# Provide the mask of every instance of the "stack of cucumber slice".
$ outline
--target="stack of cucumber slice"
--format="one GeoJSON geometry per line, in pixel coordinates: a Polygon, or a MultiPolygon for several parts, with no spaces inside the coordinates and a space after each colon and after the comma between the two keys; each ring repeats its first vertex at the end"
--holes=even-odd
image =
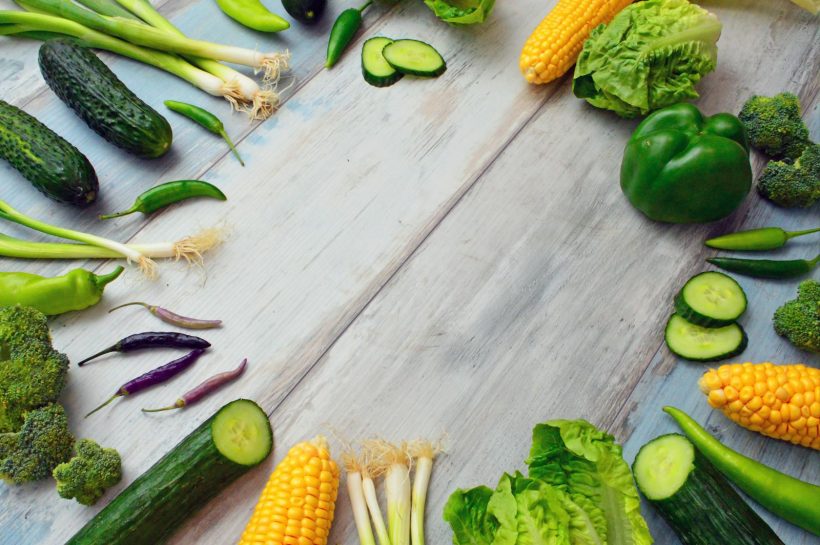
{"type": "Polygon", "coordinates": [[[405,75],[411,75],[419,77],[438,77],[446,71],[446,63],[442,56],[429,44],[417,40],[409,39],[394,40],[384,37],[373,37],[364,43],[362,51],[362,69],[364,78],[367,83],[377,87],[385,87],[393,85],[405,75]]]}
{"type": "Polygon", "coordinates": [[[675,312],[668,321],[665,332],[665,340],[670,350],[678,356],[693,361],[715,361],[736,356],[743,352],[748,343],[747,334],[736,321],[745,312],[747,304],[746,296],[740,285],[730,277],[720,272],[704,272],[693,277],[685,284],[675,298],[675,312]]]}

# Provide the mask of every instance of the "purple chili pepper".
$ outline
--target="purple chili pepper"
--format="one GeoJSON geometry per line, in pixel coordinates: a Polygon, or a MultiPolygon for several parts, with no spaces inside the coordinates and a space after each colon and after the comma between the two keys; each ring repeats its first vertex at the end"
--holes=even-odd
{"type": "Polygon", "coordinates": [[[244,372],[247,365],[247,359],[244,359],[236,369],[218,374],[206,380],[180,397],[173,405],[157,409],[142,409],[143,412],[157,412],[169,410],[180,409],[195,403],[216,390],[240,377],[244,372]]]}
{"type": "Polygon", "coordinates": [[[122,339],[115,344],[79,362],[77,366],[82,366],[91,360],[108,353],[115,352],[128,352],[150,348],[189,348],[194,349],[201,348],[203,349],[211,346],[209,342],[199,337],[173,332],[148,332],[131,335],[122,339]]]}
{"type": "Polygon", "coordinates": [[[182,316],[162,307],[141,302],[130,302],[110,309],[108,313],[127,306],[138,305],[143,307],[166,323],[189,329],[208,329],[220,327],[222,320],[204,320],[182,316]]]}
{"type": "Polygon", "coordinates": [[[134,394],[150,387],[166,381],[188,368],[204,353],[205,349],[196,349],[186,355],[171,362],[152,370],[129,381],[119,388],[115,394],[101,405],[90,412],[85,416],[86,418],[107,405],[117,398],[134,394]]]}

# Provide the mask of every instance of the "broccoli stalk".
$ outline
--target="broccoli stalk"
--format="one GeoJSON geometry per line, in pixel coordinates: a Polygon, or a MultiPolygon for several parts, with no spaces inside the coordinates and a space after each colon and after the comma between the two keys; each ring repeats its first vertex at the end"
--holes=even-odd
{"type": "Polygon", "coordinates": [[[820,144],[813,144],[805,148],[800,157],[792,164],[779,161],[772,161],[767,164],[758,182],[757,188],[759,193],[765,198],[778,205],[785,207],[800,207],[807,208],[813,206],[820,198],[820,144]]]}
{"type": "Polygon", "coordinates": [[[809,352],[820,353],[820,282],[813,280],[806,280],[799,285],[797,298],[787,302],[775,312],[773,322],[775,331],[780,335],[785,337],[798,348],[809,352]]]}
{"type": "Polygon", "coordinates": [[[106,489],[116,485],[121,479],[122,475],[120,454],[115,450],[110,448],[103,448],[91,439],[82,439],[76,443],[76,455],[68,461],[57,466],[53,472],[53,476],[57,483],[57,491],[60,496],[66,499],[75,498],[80,504],[89,506],[95,504],[102,496],[106,489]]]}
{"type": "Polygon", "coordinates": [[[757,96],[751,97],[744,105],[738,116],[746,128],[749,139],[751,145],[772,158],[782,158],[797,159],[811,142],[808,130],[801,117],[801,109],[798,97],[790,93],[781,93],[773,97],[757,96]]]}
{"type": "Polygon", "coordinates": [[[69,429],[66,415],[61,405],[51,404],[44,407],[30,411],[25,414],[24,421],[19,431],[0,434],[0,479],[12,484],[19,484],[46,478],[57,465],[69,459],[73,452],[74,438],[69,429]]]}

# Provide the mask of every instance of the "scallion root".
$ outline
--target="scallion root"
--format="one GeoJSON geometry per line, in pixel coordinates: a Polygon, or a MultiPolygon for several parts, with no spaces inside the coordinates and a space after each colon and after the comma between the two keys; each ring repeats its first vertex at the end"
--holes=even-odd
{"type": "Polygon", "coordinates": [[[281,77],[282,73],[289,71],[290,51],[286,51],[279,53],[270,53],[263,56],[259,69],[264,72],[263,83],[267,85],[275,85],[281,77]]]}

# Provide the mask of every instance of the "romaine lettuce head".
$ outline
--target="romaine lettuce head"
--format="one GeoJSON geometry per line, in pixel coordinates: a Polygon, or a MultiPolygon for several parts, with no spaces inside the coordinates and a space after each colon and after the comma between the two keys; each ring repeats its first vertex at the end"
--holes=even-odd
{"type": "Polygon", "coordinates": [[[441,19],[446,22],[452,24],[472,24],[483,23],[491,13],[494,6],[495,0],[424,0],[426,5],[441,19]]]}
{"type": "MultiPolygon", "coordinates": [[[[495,493],[486,485],[468,490],[456,490],[450,497],[444,508],[443,519],[451,525],[454,534],[453,541],[454,545],[492,545],[500,523],[496,517],[488,513],[488,506],[491,498],[495,493]]],[[[513,500],[506,509],[512,509],[514,518],[515,506],[513,500]]],[[[504,507],[498,506],[499,512],[503,515],[504,507]]]]}
{"type": "Polygon", "coordinates": [[[590,34],[577,61],[573,81],[573,92],[594,106],[611,110],[624,117],[630,118],[698,96],[694,86],[703,75],[715,69],[717,60],[717,44],[722,27],[716,16],[686,0],[647,0],[630,5],[623,10],[608,24],[599,25],[590,34]]]}

